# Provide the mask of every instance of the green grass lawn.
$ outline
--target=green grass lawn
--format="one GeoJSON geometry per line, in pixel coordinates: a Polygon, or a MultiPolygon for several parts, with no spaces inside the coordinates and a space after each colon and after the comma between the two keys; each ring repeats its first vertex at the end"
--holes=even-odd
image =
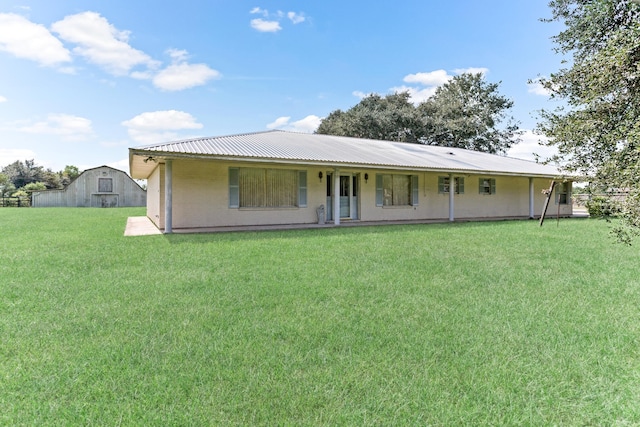
{"type": "Polygon", "coordinates": [[[0,209],[0,425],[507,425],[640,425],[640,248],[614,244],[606,222],[591,220],[548,221],[541,229],[535,221],[395,226],[217,234],[123,237],[127,216],[145,214],[142,209],[6,209],[0,209]]]}

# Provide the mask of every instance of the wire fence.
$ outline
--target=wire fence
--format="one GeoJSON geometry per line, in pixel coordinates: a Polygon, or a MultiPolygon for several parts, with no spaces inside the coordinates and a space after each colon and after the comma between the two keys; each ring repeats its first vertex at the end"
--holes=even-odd
{"type": "Polygon", "coordinates": [[[626,192],[619,192],[611,192],[595,194],[574,194],[573,197],[574,201],[577,205],[584,206],[590,201],[597,198],[606,198],[612,201],[623,202],[629,194],[626,192]]]}

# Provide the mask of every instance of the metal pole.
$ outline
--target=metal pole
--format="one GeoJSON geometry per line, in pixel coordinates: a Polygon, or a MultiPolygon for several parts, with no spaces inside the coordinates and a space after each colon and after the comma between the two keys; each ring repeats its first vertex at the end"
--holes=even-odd
{"type": "Polygon", "coordinates": [[[340,181],[339,170],[335,168],[334,173],[334,202],[333,206],[334,224],[336,225],[340,225],[340,181]]]}

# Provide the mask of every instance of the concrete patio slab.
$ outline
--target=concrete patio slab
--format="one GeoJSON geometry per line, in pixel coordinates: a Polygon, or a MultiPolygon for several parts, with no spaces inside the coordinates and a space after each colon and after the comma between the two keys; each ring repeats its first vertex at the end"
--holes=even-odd
{"type": "Polygon", "coordinates": [[[125,236],[137,236],[152,235],[163,234],[148,217],[128,217],[126,227],[124,233],[125,236]]]}

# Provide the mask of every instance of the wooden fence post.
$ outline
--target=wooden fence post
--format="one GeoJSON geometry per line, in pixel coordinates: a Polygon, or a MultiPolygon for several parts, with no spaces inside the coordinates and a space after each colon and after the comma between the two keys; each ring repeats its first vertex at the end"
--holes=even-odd
{"type": "Polygon", "coordinates": [[[543,190],[543,193],[546,194],[546,198],[541,216],[539,225],[542,226],[543,224],[550,200],[551,197],[556,184],[556,182],[552,181],[550,188],[547,190],[543,190]]]}

